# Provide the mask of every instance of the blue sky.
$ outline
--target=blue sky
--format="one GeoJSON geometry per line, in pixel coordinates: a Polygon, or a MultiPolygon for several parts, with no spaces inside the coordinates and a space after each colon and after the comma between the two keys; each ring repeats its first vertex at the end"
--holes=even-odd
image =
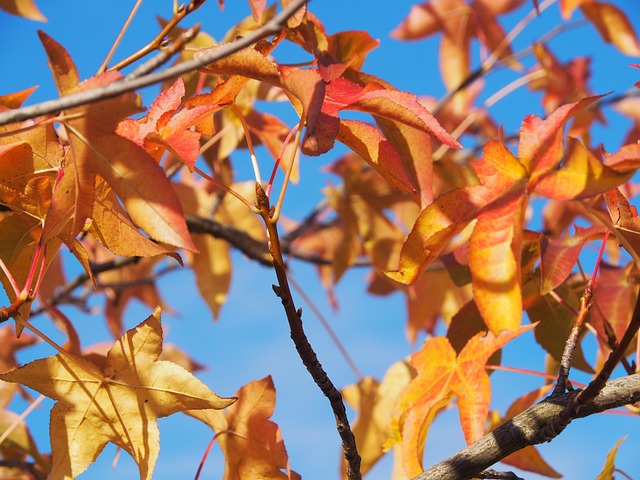
{"type": "MultiPolygon", "coordinates": [[[[272,293],[273,273],[234,254],[234,279],[228,302],[216,324],[196,292],[192,277],[183,271],[165,277],[159,282],[167,303],[181,315],[165,315],[166,340],[177,344],[210,367],[198,376],[217,393],[227,397],[248,382],[272,374],[277,390],[275,421],[281,426],[293,468],[309,480],[338,478],[339,443],[328,402],[315,387],[294,351],[279,301],[272,293]]],[[[39,6],[50,22],[42,25],[0,13],[0,48],[4,74],[0,76],[0,94],[38,84],[39,88],[28,103],[54,98],[57,94],[35,31],[40,28],[67,48],[84,78],[94,74],[107,52],[133,2],[39,1],[39,6]]],[[[413,351],[404,336],[405,314],[403,299],[398,295],[382,298],[365,295],[365,270],[351,271],[336,287],[341,310],[332,313],[311,267],[295,263],[291,272],[325,314],[362,372],[380,379],[387,367],[413,351]]],[[[366,30],[382,44],[370,54],[363,69],[390,82],[400,89],[437,97],[444,93],[437,68],[436,39],[405,43],[390,39],[389,32],[404,18],[413,2],[405,0],[381,3],[362,0],[312,0],[310,10],[323,21],[329,33],[345,30],[366,30]]],[[[605,461],[605,454],[623,434],[630,434],[619,453],[622,468],[633,475],[640,471],[634,457],[640,445],[640,427],[629,417],[608,415],[575,422],[560,438],[540,449],[547,460],[567,478],[594,478],[605,461]]],[[[621,92],[631,88],[640,75],[626,65],[639,60],[622,56],[611,46],[602,47],[593,26],[581,27],[550,42],[551,49],[563,62],[576,55],[593,55],[591,86],[596,93],[621,92]]],[[[160,421],[161,451],[154,479],[192,478],[210,437],[210,430],[192,419],[179,415],[160,421]]],[[[300,219],[321,197],[320,190],[330,178],[318,170],[342,153],[341,149],[320,158],[302,158],[302,182],[288,192],[283,214],[300,219]]],[[[305,303],[299,302],[305,310],[305,327],[319,357],[335,384],[341,387],[357,380],[305,303]]],[[[173,1],[145,1],[116,55],[117,60],[143,46],[157,30],[154,15],[169,17],[173,1]]],[[[440,415],[430,431],[425,464],[435,463],[464,446],[455,408],[440,415]]],[[[227,1],[224,13],[210,0],[185,23],[202,22],[204,30],[219,40],[230,26],[250,12],[245,1],[227,1]]],[[[491,110],[507,131],[516,131],[525,114],[542,112],[538,97],[521,88],[491,110]]],[[[503,412],[512,399],[540,385],[538,379],[499,372],[491,376],[497,392],[493,406],[503,412]]],[[[542,352],[530,337],[517,339],[504,350],[503,365],[543,370],[542,352]]],[[[82,478],[135,478],[138,472],[133,461],[123,454],[114,472],[110,469],[115,449],[110,446],[82,478]]],[[[557,6],[552,6],[514,42],[519,51],[559,22],[557,6]]],[[[595,142],[603,142],[609,151],[617,149],[629,123],[616,115],[608,126],[596,129],[595,142]]],[[[67,310],[88,342],[109,338],[99,316],[88,316],[67,310]]],[[[48,414],[45,408],[30,415],[29,422],[42,449],[48,449],[48,414]]],[[[487,77],[484,99],[521,74],[504,69],[487,77]]],[[[220,478],[223,463],[215,447],[202,478],[220,478]]],[[[127,311],[127,327],[135,326],[151,312],[136,304],[127,311]]],[[[389,477],[390,464],[387,459],[367,477],[381,480],[389,477]]],[[[531,8],[530,1],[525,8],[505,17],[506,25],[512,25],[531,8]]],[[[614,2],[627,11],[638,13],[637,3],[630,0],[614,2]]],[[[149,105],[159,90],[152,86],[144,92],[144,104],[149,105]]],[[[53,353],[44,347],[39,350],[40,357],[53,353]]],[[[631,19],[640,27],[638,15],[631,19]]]]}

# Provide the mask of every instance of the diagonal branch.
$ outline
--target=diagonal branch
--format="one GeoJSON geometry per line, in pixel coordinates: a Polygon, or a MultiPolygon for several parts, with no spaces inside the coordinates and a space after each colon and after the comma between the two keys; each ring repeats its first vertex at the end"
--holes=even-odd
{"type": "Polygon", "coordinates": [[[288,6],[261,27],[253,32],[232,42],[222,45],[217,49],[192,60],[181,63],[162,71],[131,79],[126,78],[100,88],[89,90],[57,99],[43,102],[38,104],[0,113],[0,125],[21,121],[47,114],[51,114],[62,110],[92,103],[117,96],[140,88],[159,83],[216,62],[232,54],[250,46],[262,39],[279,32],[285,27],[287,20],[306,4],[308,0],[293,0],[288,6]]]}
{"type": "MultiPolygon", "coordinates": [[[[510,454],[529,446],[542,442],[539,438],[539,432],[551,426],[572,401],[576,392],[554,395],[531,407],[459,452],[430,468],[412,480],[457,480],[473,478],[479,473],[490,467],[510,454]]],[[[640,401],[640,372],[629,376],[609,381],[591,403],[581,408],[575,418],[582,418],[611,409],[640,401]]]]}

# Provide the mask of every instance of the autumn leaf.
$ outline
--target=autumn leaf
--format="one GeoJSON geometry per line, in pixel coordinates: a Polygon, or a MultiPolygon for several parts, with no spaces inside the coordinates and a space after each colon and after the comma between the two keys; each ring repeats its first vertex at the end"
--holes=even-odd
{"type": "Polygon", "coordinates": [[[36,5],[34,0],[0,0],[0,9],[12,14],[18,15],[29,19],[43,22],[47,21],[46,17],[42,14],[36,5]]]}
{"type": "MultiPolygon", "coordinates": [[[[560,301],[548,294],[540,295],[541,281],[536,275],[523,284],[523,305],[531,322],[537,322],[538,326],[533,333],[537,342],[556,361],[560,361],[565,348],[566,340],[570,335],[577,315],[571,310],[579,310],[579,295],[567,283],[557,287],[556,292],[562,301],[560,301]]],[[[588,373],[593,373],[593,369],[586,360],[581,341],[576,346],[573,354],[572,366],[588,373]]]]}
{"type": "MultiPolygon", "coordinates": [[[[500,2],[492,2],[483,0],[467,3],[462,0],[430,0],[412,6],[408,16],[390,33],[393,38],[404,40],[417,40],[442,32],[439,49],[440,69],[446,88],[451,91],[459,87],[469,77],[471,61],[471,40],[477,38],[492,53],[503,59],[511,55],[511,48],[505,41],[506,35],[498,20],[498,16],[511,11],[522,4],[522,0],[511,0],[500,2]]],[[[456,112],[462,112],[466,101],[464,91],[454,99],[456,112]]]]}
{"type": "MultiPolygon", "coordinates": [[[[413,368],[405,361],[399,361],[390,366],[387,370],[381,383],[371,377],[365,377],[356,384],[345,387],[342,391],[343,398],[358,413],[352,428],[358,447],[358,452],[362,458],[361,472],[364,476],[379,461],[386,451],[383,447],[390,434],[390,421],[394,403],[404,389],[415,375],[413,368]]],[[[343,458],[343,467],[346,462],[343,458]]],[[[346,468],[342,468],[343,473],[346,468]]]]}
{"type": "Polygon", "coordinates": [[[192,170],[200,153],[200,133],[189,130],[191,126],[200,123],[203,117],[212,115],[214,111],[222,107],[215,104],[196,105],[191,108],[180,108],[185,92],[184,81],[180,77],[172,86],[161,93],[153,102],[147,115],[139,119],[125,119],[119,123],[115,133],[129,139],[147,151],[156,161],[160,160],[165,150],[169,150],[192,170]]]}
{"type": "Polygon", "coordinates": [[[621,9],[609,2],[588,1],[581,4],[580,7],[585,17],[591,21],[602,37],[604,41],[614,44],[620,51],[627,55],[636,57],[640,56],[640,46],[634,29],[626,14],[621,9]]]}
{"type": "Polygon", "coordinates": [[[53,464],[50,479],[74,478],[81,474],[97,457],[108,442],[114,443],[129,453],[139,466],[141,479],[150,479],[157,459],[159,447],[159,433],[156,419],[187,409],[221,409],[233,404],[234,398],[220,398],[184,369],[172,363],[158,360],[162,347],[162,333],[159,310],[156,311],[138,326],[130,330],[112,346],[102,364],[98,365],[78,356],[64,353],[32,362],[18,369],[0,375],[1,380],[24,384],[57,401],[51,412],[50,435],[53,458],[53,464]]]}
{"type": "MultiPolygon", "coordinates": [[[[48,472],[51,467],[50,461],[45,455],[41,454],[25,421],[16,413],[6,410],[0,410],[0,431],[4,435],[10,427],[11,430],[4,440],[0,449],[3,455],[3,459],[14,458],[25,458],[28,454],[35,462],[40,472],[48,472]]],[[[14,477],[2,470],[10,465],[0,467],[0,476],[7,479],[23,477],[14,477]]]]}
{"type": "Polygon", "coordinates": [[[602,263],[598,279],[594,288],[594,296],[596,307],[591,310],[591,323],[598,334],[597,338],[602,352],[607,356],[610,349],[605,340],[611,336],[617,341],[621,339],[628,327],[632,314],[638,293],[638,275],[637,268],[633,262],[621,267],[617,267],[602,263]]]}
{"type": "Polygon", "coordinates": [[[615,478],[613,474],[616,470],[615,461],[617,454],[619,448],[622,443],[627,437],[625,436],[616,442],[614,446],[607,454],[606,462],[602,470],[596,478],[596,480],[614,480],[615,478]]]}
{"type": "Polygon", "coordinates": [[[461,425],[467,444],[474,442],[484,434],[491,396],[489,377],[485,370],[485,365],[490,356],[510,341],[536,325],[522,327],[514,331],[504,331],[497,336],[492,333],[480,333],[471,338],[458,355],[445,337],[435,337],[426,341],[421,350],[412,355],[411,364],[417,371],[417,375],[405,390],[398,400],[393,411],[391,422],[391,438],[387,446],[397,443],[402,445],[404,470],[407,476],[412,477],[422,472],[422,460],[427,434],[434,416],[455,397],[457,398],[461,425]]]}
{"type": "Polygon", "coordinates": [[[604,193],[604,198],[613,223],[618,233],[624,237],[627,241],[629,246],[636,254],[640,254],[640,219],[635,206],[632,206],[622,192],[616,188],[604,193]]]}
{"type": "Polygon", "coordinates": [[[472,221],[477,220],[471,234],[469,259],[475,300],[489,329],[496,334],[503,329],[515,330],[520,324],[522,307],[520,260],[525,211],[530,194],[537,193],[550,198],[569,199],[589,197],[607,190],[627,180],[633,173],[631,166],[617,167],[607,159],[611,166],[602,163],[575,140],[569,140],[568,158],[562,164],[563,156],[562,130],[567,121],[578,112],[594,102],[594,98],[562,106],[544,120],[532,115],[525,118],[520,131],[519,158],[515,157],[500,140],[489,141],[486,145],[481,160],[471,163],[481,183],[452,190],[441,195],[420,214],[402,249],[398,270],[386,273],[393,279],[403,283],[414,283],[427,266],[441,254],[452,239],[466,228],[472,221]]]}
{"type": "MultiPolygon", "coordinates": [[[[18,338],[13,327],[6,324],[0,328],[0,372],[3,373],[13,369],[17,368],[18,364],[16,357],[16,353],[21,350],[37,343],[38,338],[28,333],[23,333],[18,338]]],[[[5,408],[11,403],[14,395],[18,389],[18,385],[2,382],[0,385],[0,408],[5,408]]]]}
{"type": "Polygon", "coordinates": [[[544,235],[540,235],[540,254],[541,258],[540,269],[541,273],[540,294],[545,295],[561,285],[570,275],[582,249],[585,243],[596,240],[601,240],[608,229],[602,226],[594,226],[587,228],[582,228],[576,225],[574,236],[567,235],[562,238],[550,238],[544,235]]]}
{"type": "Polygon", "coordinates": [[[273,415],[275,404],[275,388],[272,380],[270,376],[251,382],[241,388],[236,394],[238,401],[227,409],[225,413],[212,410],[193,410],[186,413],[206,423],[216,432],[225,460],[225,472],[221,480],[252,480],[258,478],[299,480],[300,476],[290,469],[289,461],[280,430],[277,424],[268,419],[273,415]]]}
{"type": "MultiPolygon", "coordinates": [[[[62,118],[72,150],[67,158],[71,171],[64,174],[72,175],[75,194],[59,201],[66,205],[60,209],[73,217],[73,236],[84,228],[85,221],[92,216],[97,176],[102,177],[117,194],[134,223],[156,240],[177,247],[194,250],[179,203],[163,170],[142,148],[115,133],[118,123],[124,118],[139,111],[138,98],[131,93],[88,106],[77,107],[64,112],[62,118]]],[[[63,47],[40,31],[40,37],[47,53],[55,80],[61,95],[65,95],[106,85],[121,78],[120,73],[108,72],[80,83],[77,70],[69,55],[63,47]]]]}
{"type": "Polygon", "coordinates": [[[2,95],[0,95],[0,105],[7,108],[12,109],[19,108],[23,103],[37,88],[37,85],[20,91],[2,95]]]}

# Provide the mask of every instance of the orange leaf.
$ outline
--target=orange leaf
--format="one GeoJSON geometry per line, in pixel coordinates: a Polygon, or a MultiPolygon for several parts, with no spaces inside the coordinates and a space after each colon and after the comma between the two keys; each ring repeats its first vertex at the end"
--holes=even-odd
{"type": "Polygon", "coordinates": [[[117,126],[116,133],[132,141],[146,150],[156,161],[160,160],[164,151],[168,149],[188,166],[192,171],[200,151],[200,134],[189,130],[191,126],[199,123],[204,116],[211,116],[213,111],[221,107],[216,104],[205,104],[179,109],[185,92],[183,79],[180,77],[170,88],[162,92],[152,103],[148,115],[139,119],[125,119],[117,126]]]}
{"type": "MultiPolygon", "coordinates": [[[[361,472],[364,476],[381,458],[385,452],[383,446],[389,435],[390,420],[394,405],[398,397],[414,376],[415,372],[406,361],[399,361],[390,366],[385,373],[383,380],[379,382],[370,377],[366,377],[357,383],[344,388],[342,393],[344,400],[358,413],[352,428],[358,447],[358,452],[362,457],[361,472]]],[[[344,458],[341,463],[346,467],[344,458]]],[[[347,468],[342,468],[343,473],[347,468]]]]}
{"type": "Polygon", "coordinates": [[[614,44],[622,53],[631,56],[640,56],[640,46],[634,28],[624,12],[613,4],[607,2],[589,1],[581,4],[580,7],[585,16],[592,22],[602,37],[604,41],[614,44]]]}
{"type": "Polygon", "coordinates": [[[238,401],[224,413],[212,410],[189,411],[188,414],[208,424],[219,436],[219,442],[225,458],[225,472],[221,480],[252,480],[258,478],[299,480],[300,476],[290,469],[288,457],[279,426],[268,419],[273,415],[275,404],[275,389],[271,377],[267,376],[261,380],[253,381],[242,387],[236,394],[238,401]]]}
{"type": "Polygon", "coordinates": [[[427,340],[421,350],[412,355],[411,362],[418,373],[397,401],[392,416],[391,424],[392,442],[402,442],[404,468],[407,476],[412,477],[422,472],[422,457],[430,423],[438,411],[448,404],[453,397],[457,397],[461,425],[467,444],[471,443],[483,436],[489,408],[491,393],[489,377],[485,370],[485,365],[490,356],[514,338],[535,327],[531,324],[514,331],[504,331],[498,336],[491,333],[480,333],[474,336],[457,355],[446,337],[437,337],[427,340]]]}
{"type": "Polygon", "coordinates": [[[0,105],[10,109],[15,109],[20,107],[23,103],[38,87],[34,86],[20,91],[8,94],[0,95],[0,105]]]}
{"type": "Polygon", "coordinates": [[[605,165],[577,140],[569,137],[567,149],[564,154],[565,159],[560,169],[549,170],[537,177],[535,191],[545,197],[564,200],[571,199],[579,199],[593,196],[617,186],[631,178],[634,172],[633,167],[622,170],[623,165],[620,161],[616,170],[605,165]]]}
{"type": "MultiPolygon", "coordinates": [[[[555,290],[565,305],[549,295],[540,295],[540,287],[538,278],[534,276],[531,280],[523,285],[524,307],[531,322],[537,322],[538,325],[534,332],[535,340],[555,361],[560,362],[565,347],[566,339],[570,336],[576,317],[567,307],[568,306],[574,309],[579,309],[579,300],[577,295],[569,285],[563,284],[555,290]]],[[[582,342],[578,342],[573,355],[572,366],[588,373],[593,373],[593,369],[585,358],[582,342]]]]}
{"type": "Polygon", "coordinates": [[[46,17],[42,14],[36,5],[34,0],[0,0],[0,9],[13,14],[26,18],[43,22],[47,21],[46,17]]]}
{"type": "Polygon", "coordinates": [[[392,185],[402,191],[409,193],[414,193],[414,187],[404,167],[403,160],[390,142],[374,127],[363,122],[352,120],[342,120],[339,124],[339,131],[337,139],[357,153],[392,185]]]}
{"type": "Polygon", "coordinates": [[[562,284],[569,276],[576,262],[584,244],[590,241],[601,240],[608,228],[601,226],[593,226],[589,228],[583,228],[576,226],[576,232],[572,237],[566,236],[560,239],[552,238],[542,235],[540,239],[541,265],[540,263],[541,277],[540,294],[544,295],[550,292],[562,284]]]}
{"type": "MultiPolygon", "coordinates": [[[[92,216],[97,174],[106,180],[124,204],[132,220],[156,240],[181,248],[194,250],[178,200],[162,168],[143,150],[130,141],[116,134],[115,130],[119,121],[138,110],[137,97],[131,93],[88,106],[83,106],[64,112],[62,117],[71,146],[71,152],[67,159],[75,166],[75,190],[73,235],[79,233],[84,227],[85,220],[92,216]]],[[[40,31],[41,41],[45,47],[60,94],[64,95],[106,85],[121,78],[120,73],[108,72],[79,84],[77,71],[66,49],[40,31]]]]}

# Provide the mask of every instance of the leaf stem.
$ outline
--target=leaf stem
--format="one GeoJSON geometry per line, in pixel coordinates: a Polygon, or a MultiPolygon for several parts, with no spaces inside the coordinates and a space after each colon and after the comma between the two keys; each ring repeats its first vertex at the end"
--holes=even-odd
{"type": "Polygon", "coordinates": [[[106,70],[109,63],[121,41],[125,33],[129,27],[134,17],[142,3],[142,0],[137,0],[130,12],[115,40],[102,64],[98,70],[98,74],[102,73],[106,70]]]}
{"type": "Polygon", "coordinates": [[[217,187],[232,195],[246,205],[249,209],[255,213],[259,213],[256,209],[247,199],[231,188],[213,177],[207,174],[198,168],[194,166],[194,171],[204,178],[212,183],[217,187]]]}
{"type": "Polygon", "coordinates": [[[255,178],[256,182],[261,184],[262,182],[259,167],[251,138],[251,134],[248,125],[244,116],[236,104],[232,103],[230,106],[231,109],[236,115],[239,119],[243,128],[247,145],[250,155],[255,178]]]}
{"type": "Polygon", "coordinates": [[[292,150],[290,163],[286,172],[285,177],[274,212],[271,219],[272,222],[277,222],[280,216],[282,207],[286,193],[295,164],[299,149],[302,130],[302,119],[301,122],[298,126],[297,132],[295,137],[294,146],[292,150]]]}
{"type": "Polygon", "coordinates": [[[290,141],[292,136],[300,127],[300,123],[299,123],[291,129],[284,140],[283,144],[274,164],[266,189],[267,196],[270,196],[273,185],[275,178],[276,173],[281,161],[281,159],[285,152],[286,148],[290,141]]]}

